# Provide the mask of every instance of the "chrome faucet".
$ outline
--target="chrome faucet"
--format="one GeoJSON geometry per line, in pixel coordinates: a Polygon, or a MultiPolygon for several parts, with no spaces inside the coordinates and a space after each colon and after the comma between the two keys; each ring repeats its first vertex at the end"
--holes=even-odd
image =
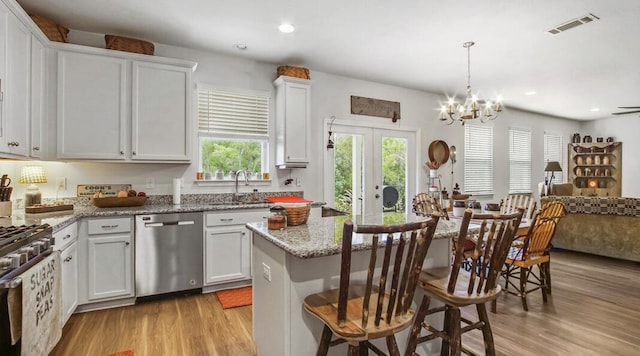
{"type": "Polygon", "coordinates": [[[234,196],[233,198],[234,202],[240,202],[240,198],[245,195],[239,193],[239,186],[238,182],[239,176],[242,172],[244,174],[245,184],[247,187],[249,184],[248,175],[249,171],[245,171],[239,170],[235,172],[235,181],[234,192],[234,196]]]}

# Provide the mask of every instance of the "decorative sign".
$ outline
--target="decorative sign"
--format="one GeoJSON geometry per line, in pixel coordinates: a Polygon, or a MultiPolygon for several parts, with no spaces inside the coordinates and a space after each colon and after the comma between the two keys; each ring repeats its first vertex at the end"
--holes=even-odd
{"type": "Polygon", "coordinates": [[[116,197],[119,191],[127,191],[131,189],[131,184],[92,184],[88,185],[77,185],[77,197],[92,197],[95,193],[102,192],[105,197],[116,197]]]}
{"type": "Polygon", "coordinates": [[[401,118],[400,113],[400,103],[396,102],[355,96],[351,96],[351,114],[374,116],[378,117],[391,118],[394,123],[401,118]]]}

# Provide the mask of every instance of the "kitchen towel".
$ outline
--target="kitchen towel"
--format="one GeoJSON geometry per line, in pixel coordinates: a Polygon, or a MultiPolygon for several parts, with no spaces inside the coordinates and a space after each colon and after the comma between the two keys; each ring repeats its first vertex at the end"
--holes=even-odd
{"type": "Polygon", "coordinates": [[[22,279],[21,286],[9,290],[9,310],[11,325],[12,343],[17,342],[21,338],[21,356],[36,356],[49,354],[60,339],[62,334],[61,270],[61,262],[59,250],[54,252],[16,278],[22,279]]]}
{"type": "Polygon", "coordinates": [[[180,205],[181,201],[181,178],[174,178],[173,181],[173,204],[176,205],[180,205]]]}

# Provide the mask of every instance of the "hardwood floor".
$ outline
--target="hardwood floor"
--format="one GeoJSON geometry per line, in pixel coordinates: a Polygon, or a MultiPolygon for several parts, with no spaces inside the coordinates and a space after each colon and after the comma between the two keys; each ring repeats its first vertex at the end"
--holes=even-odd
{"type": "MultiPolygon", "coordinates": [[[[505,294],[499,298],[497,314],[489,313],[498,356],[553,355],[638,355],[640,348],[640,267],[638,263],[564,251],[553,251],[552,256],[552,294],[544,305],[539,291],[528,295],[529,312],[523,311],[518,297],[505,294]]],[[[256,351],[252,338],[251,306],[223,310],[214,293],[143,303],[135,306],[72,315],[64,330],[62,339],[51,355],[87,355],[104,356],[110,353],[131,349],[135,356],[182,355],[255,355],[256,351]]],[[[463,344],[477,351],[483,350],[481,333],[474,331],[463,335],[463,344]]],[[[475,319],[475,309],[467,309],[462,312],[475,319]]]]}

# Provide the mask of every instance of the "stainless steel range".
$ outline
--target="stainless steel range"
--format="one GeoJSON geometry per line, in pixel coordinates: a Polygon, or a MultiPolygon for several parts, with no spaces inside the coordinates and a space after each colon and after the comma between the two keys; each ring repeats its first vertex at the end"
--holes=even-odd
{"type": "Polygon", "coordinates": [[[54,240],[52,236],[52,227],[47,224],[41,225],[0,227],[0,355],[10,355],[19,354],[20,348],[20,343],[12,346],[11,341],[7,297],[9,289],[19,287],[21,282],[19,278],[15,278],[51,254],[53,250],[54,240]]]}

